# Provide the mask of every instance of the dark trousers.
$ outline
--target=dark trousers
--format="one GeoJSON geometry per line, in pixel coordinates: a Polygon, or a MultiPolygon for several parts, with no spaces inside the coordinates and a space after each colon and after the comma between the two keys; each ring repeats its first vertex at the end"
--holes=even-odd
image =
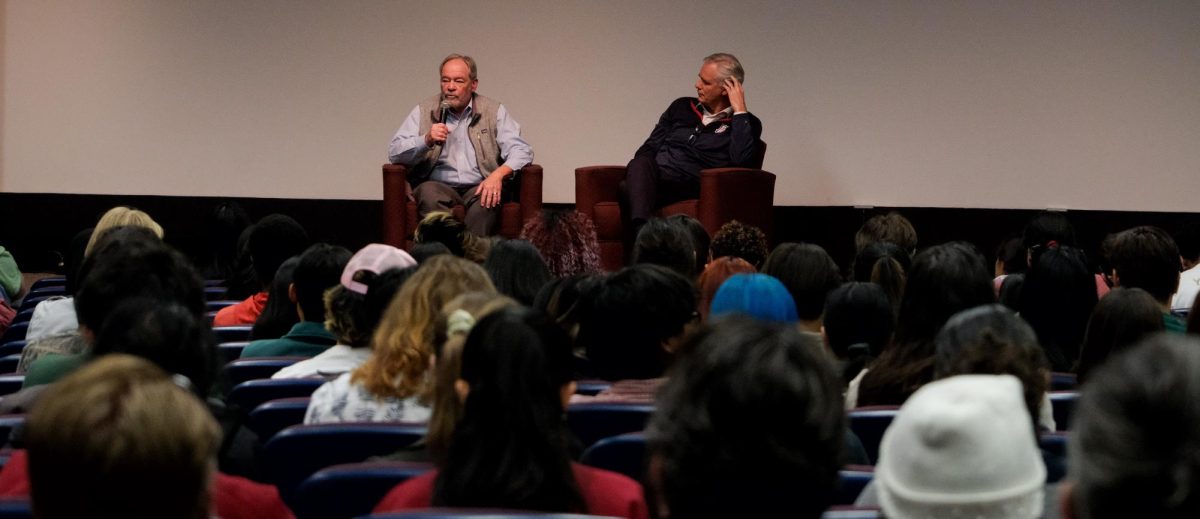
{"type": "Polygon", "coordinates": [[[440,211],[451,212],[455,205],[462,205],[464,209],[464,222],[467,229],[478,236],[484,237],[492,235],[496,226],[500,204],[488,210],[480,205],[480,198],[475,192],[478,186],[469,186],[456,188],[440,182],[429,180],[419,183],[412,191],[413,197],[417,204],[418,218],[422,219],[431,212],[440,211]]]}
{"type": "Polygon", "coordinates": [[[643,222],[654,216],[655,210],[678,201],[698,198],[700,189],[698,177],[659,166],[652,155],[643,155],[634,158],[627,165],[626,176],[621,185],[622,198],[626,215],[629,220],[635,222],[643,222]]]}

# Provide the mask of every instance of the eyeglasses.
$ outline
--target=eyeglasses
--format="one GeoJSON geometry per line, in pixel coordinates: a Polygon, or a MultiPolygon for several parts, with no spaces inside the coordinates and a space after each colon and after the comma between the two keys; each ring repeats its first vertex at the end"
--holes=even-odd
{"type": "Polygon", "coordinates": [[[691,134],[688,139],[689,144],[693,142],[694,142],[695,139],[697,135],[698,135],[702,132],[703,128],[704,127],[698,126],[696,126],[691,134]]]}

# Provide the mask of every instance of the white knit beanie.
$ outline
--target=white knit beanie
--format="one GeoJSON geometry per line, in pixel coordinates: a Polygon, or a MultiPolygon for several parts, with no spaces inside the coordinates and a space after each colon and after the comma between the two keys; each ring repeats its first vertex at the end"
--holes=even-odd
{"type": "Polygon", "coordinates": [[[889,519],[931,518],[1030,519],[1042,517],[1046,471],[1035,439],[1033,425],[1026,406],[1020,381],[1011,375],[962,375],[931,382],[915,392],[904,404],[883,437],[875,477],[882,509],[889,519]]]}

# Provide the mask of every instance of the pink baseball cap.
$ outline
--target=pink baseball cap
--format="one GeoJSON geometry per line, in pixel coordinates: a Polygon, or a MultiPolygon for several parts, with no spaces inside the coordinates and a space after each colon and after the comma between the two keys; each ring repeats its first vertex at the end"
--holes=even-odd
{"type": "Polygon", "coordinates": [[[364,247],[354,254],[345,267],[340,280],[342,286],[353,292],[366,295],[369,288],[364,284],[354,280],[354,275],[358,272],[363,270],[378,274],[393,268],[404,268],[417,265],[416,261],[406,251],[384,244],[373,243],[364,247]]]}

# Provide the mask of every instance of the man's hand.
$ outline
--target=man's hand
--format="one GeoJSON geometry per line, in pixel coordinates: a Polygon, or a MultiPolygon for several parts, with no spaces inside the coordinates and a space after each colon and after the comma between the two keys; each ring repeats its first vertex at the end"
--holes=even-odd
{"type": "Polygon", "coordinates": [[[449,134],[449,129],[444,123],[437,123],[432,125],[430,130],[425,137],[425,143],[427,147],[431,147],[435,145],[444,143],[449,134]]]}
{"type": "Polygon", "coordinates": [[[503,179],[508,173],[512,171],[508,166],[501,166],[482,181],[474,192],[479,196],[481,206],[488,209],[495,207],[499,205],[503,179]]]}
{"type": "Polygon", "coordinates": [[[736,78],[730,77],[725,80],[724,85],[730,103],[735,113],[748,111],[746,107],[744,92],[742,85],[736,78]]]}

